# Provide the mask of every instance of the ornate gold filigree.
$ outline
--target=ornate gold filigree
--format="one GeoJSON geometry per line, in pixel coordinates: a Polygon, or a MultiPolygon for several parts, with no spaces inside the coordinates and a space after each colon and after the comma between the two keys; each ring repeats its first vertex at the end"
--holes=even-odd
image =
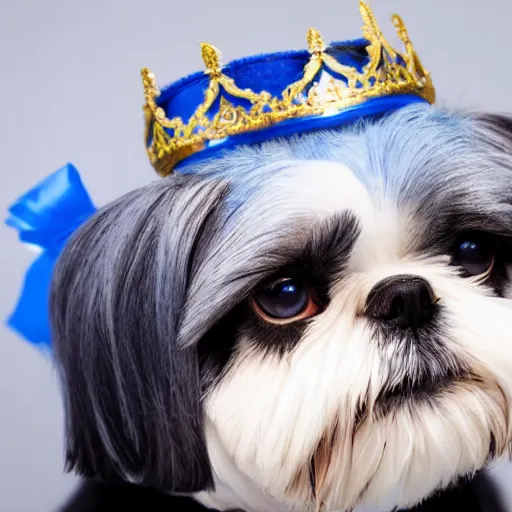
{"type": "Polygon", "coordinates": [[[141,71],[145,98],[145,137],[148,155],[152,164],[161,176],[169,175],[178,162],[204,148],[207,141],[220,139],[265,128],[289,119],[311,116],[344,109],[372,98],[394,94],[414,93],[433,103],[436,97],[429,73],[422,65],[414,50],[403,21],[396,14],[392,19],[405,51],[401,53],[392,48],[383,35],[370,8],[364,1],[360,0],[360,10],[363,21],[363,35],[368,42],[367,48],[368,62],[361,72],[354,68],[342,64],[326,52],[324,40],[318,31],[312,28],[308,31],[307,39],[310,58],[305,66],[302,78],[287,87],[279,97],[273,97],[265,91],[257,93],[249,89],[240,89],[232,79],[222,72],[221,52],[213,46],[205,43],[201,44],[202,56],[210,82],[205,92],[204,101],[186,123],[179,117],[169,119],[162,108],[158,106],[156,100],[160,94],[154,75],[145,68],[141,71]],[[222,94],[222,90],[236,98],[247,100],[251,108],[232,105],[222,94]],[[219,108],[217,114],[208,116],[211,107],[219,99],[219,108]],[[331,73],[345,78],[335,78],[331,73]]]}

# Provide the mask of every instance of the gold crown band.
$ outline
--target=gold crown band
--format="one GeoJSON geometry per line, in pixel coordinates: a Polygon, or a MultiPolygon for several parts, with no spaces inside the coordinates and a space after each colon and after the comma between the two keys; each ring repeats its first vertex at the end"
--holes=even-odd
{"type": "Polygon", "coordinates": [[[204,148],[207,141],[259,130],[289,119],[320,115],[334,111],[341,111],[370,99],[397,94],[414,93],[432,104],[435,100],[435,92],[429,73],[422,65],[413,47],[402,19],[397,14],[391,18],[405,49],[404,54],[394,50],[384,37],[369,6],[360,0],[360,10],[363,21],[363,36],[369,42],[366,49],[369,60],[361,72],[354,68],[340,63],[327,53],[323,39],[318,31],[312,28],[308,32],[307,39],[310,58],[304,68],[303,78],[285,88],[280,97],[274,97],[266,91],[256,93],[249,89],[240,89],[232,79],[222,72],[221,53],[214,47],[205,43],[201,44],[202,56],[210,82],[205,92],[205,99],[186,123],[179,117],[169,119],[163,109],[157,105],[156,100],[160,93],[155,77],[147,68],[141,70],[146,103],[144,107],[146,123],[145,138],[148,155],[153,166],[161,176],[169,175],[178,162],[204,148]],[[323,65],[326,70],[346,77],[346,82],[331,75],[325,85],[314,81],[323,65]],[[221,93],[221,87],[231,96],[249,101],[252,106],[248,109],[231,104],[221,93]],[[212,118],[206,115],[220,94],[220,108],[212,118]],[[172,137],[166,129],[174,130],[172,137]]]}

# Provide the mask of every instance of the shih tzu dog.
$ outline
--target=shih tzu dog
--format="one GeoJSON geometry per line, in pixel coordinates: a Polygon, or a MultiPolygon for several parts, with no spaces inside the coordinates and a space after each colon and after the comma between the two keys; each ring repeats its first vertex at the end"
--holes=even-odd
{"type": "Polygon", "coordinates": [[[99,212],[68,245],[55,270],[52,307],[57,357],[62,370],[68,419],[68,466],[83,475],[143,484],[178,494],[190,494],[209,509],[260,512],[316,510],[319,503],[328,511],[349,510],[364,503],[409,507],[507,452],[511,438],[509,415],[512,395],[512,343],[509,265],[512,261],[512,123],[497,116],[453,113],[415,104],[376,121],[236,149],[221,159],[197,164],[189,175],[175,174],[125,196],[99,212]]]}
{"type": "Polygon", "coordinates": [[[249,512],[439,510],[493,512],[504,510],[484,469],[490,462],[508,455],[512,438],[512,277],[512,121],[497,115],[446,111],[433,105],[430,77],[419,62],[399,18],[394,19],[407,51],[397,55],[387,44],[364,3],[365,40],[325,47],[317,31],[310,31],[310,53],[284,54],[232,64],[222,71],[213,47],[202,46],[208,71],[158,93],[151,74],[145,73],[148,152],[156,168],[165,177],[100,209],[69,240],[54,269],[51,296],[51,316],[54,356],[62,380],[67,422],[67,468],[90,480],[65,508],[70,511],[122,510],[137,502],[143,510],[238,510],[249,512]],[[298,60],[305,74],[283,92],[278,108],[271,98],[276,79],[285,81],[298,60]],[[173,113],[192,120],[200,129],[194,132],[165,117],[173,113]],[[261,93],[247,91],[248,65],[255,74],[261,93]],[[258,66],[279,66],[266,74],[258,66]],[[179,111],[187,100],[194,109],[179,111]],[[295,101],[298,94],[306,94],[307,101],[295,101]],[[219,115],[204,117],[211,107],[219,115]]]}

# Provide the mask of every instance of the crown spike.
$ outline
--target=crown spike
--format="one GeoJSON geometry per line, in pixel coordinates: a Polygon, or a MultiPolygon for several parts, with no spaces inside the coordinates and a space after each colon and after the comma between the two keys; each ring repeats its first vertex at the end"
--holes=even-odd
{"type": "Polygon", "coordinates": [[[207,73],[214,77],[220,76],[222,68],[221,63],[221,52],[215,47],[207,43],[201,43],[201,48],[202,58],[205,65],[207,69],[207,73]]]}
{"type": "Polygon", "coordinates": [[[405,24],[399,15],[396,14],[392,16],[392,22],[395,27],[398,36],[404,45],[405,51],[404,59],[408,69],[411,74],[418,77],[418,84],[426,89],[424,95],[433,103],[435,100],[435,91],[429,78],[429,73],[423,66],[414,49],[405,24]]]}
{"type": "Polygon", "coordinates": [[[323,53],[326,48],[324,40],[321,35],[319,31],[314,28],[310,28],[308,31],[307,36],[308,49],[310,54],[319,55],[323,53]]]}
{"type": "Polygon", "coordinates": [[[363,0],[359,0],[359,7],[360,11],[364,24],[364,28],[370,30],[374,36],[381,36],[381,31],[378,25],[374,14],[372,10],[368,4],[363,0]]]}
{"type": "Polygon", "coordinates": [[[396,30],[397,35],[404,45],[405,51],[406,61],[408,68],[411,73],[416,73],[416,65],[414,52],[413,48],[412,43],[409,37],[408,32],[402,19],[399,15],[396,14],[392,16],[392,22],[396,30]]]}
{"type": "Polygon", "coordinates": [[[159,89],[156,83],[156,78],[154,74],[147,68],[141,68],[141,77],[142,79],[144,92],[146,99],[157,97],[160,93],[159,89]]]}
{"type": "Polygon", "coordinates": [[[397,32],[397,34],[400,39],[406,47],[412,46],[412,44],[408,34],[408,32],[402,19],[398,14],[394,14],[391,19],[394,26],[397,32]]]}

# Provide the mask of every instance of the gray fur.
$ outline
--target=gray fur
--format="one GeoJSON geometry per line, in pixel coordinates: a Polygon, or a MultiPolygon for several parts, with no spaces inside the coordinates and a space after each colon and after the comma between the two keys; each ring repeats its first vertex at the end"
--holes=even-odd
{"type": "Polygon", "coordinates": [[[55,270],[51,304],[55,352],[63,378],[67,421],[67,459],[70,467],[86,477],[135,481],[173,491],[201,489],[211,485],[212,478],[205,450],[199,394],[198,363],[195,349],[178,350],[176,342],[182,313],[186,301],[190,269],[203,241],[210,237],[226,186],[217,181],[177,177],[171,180],[157,182],[124,197],[102,210],[80,230],[68,246],[55,270]]]}

